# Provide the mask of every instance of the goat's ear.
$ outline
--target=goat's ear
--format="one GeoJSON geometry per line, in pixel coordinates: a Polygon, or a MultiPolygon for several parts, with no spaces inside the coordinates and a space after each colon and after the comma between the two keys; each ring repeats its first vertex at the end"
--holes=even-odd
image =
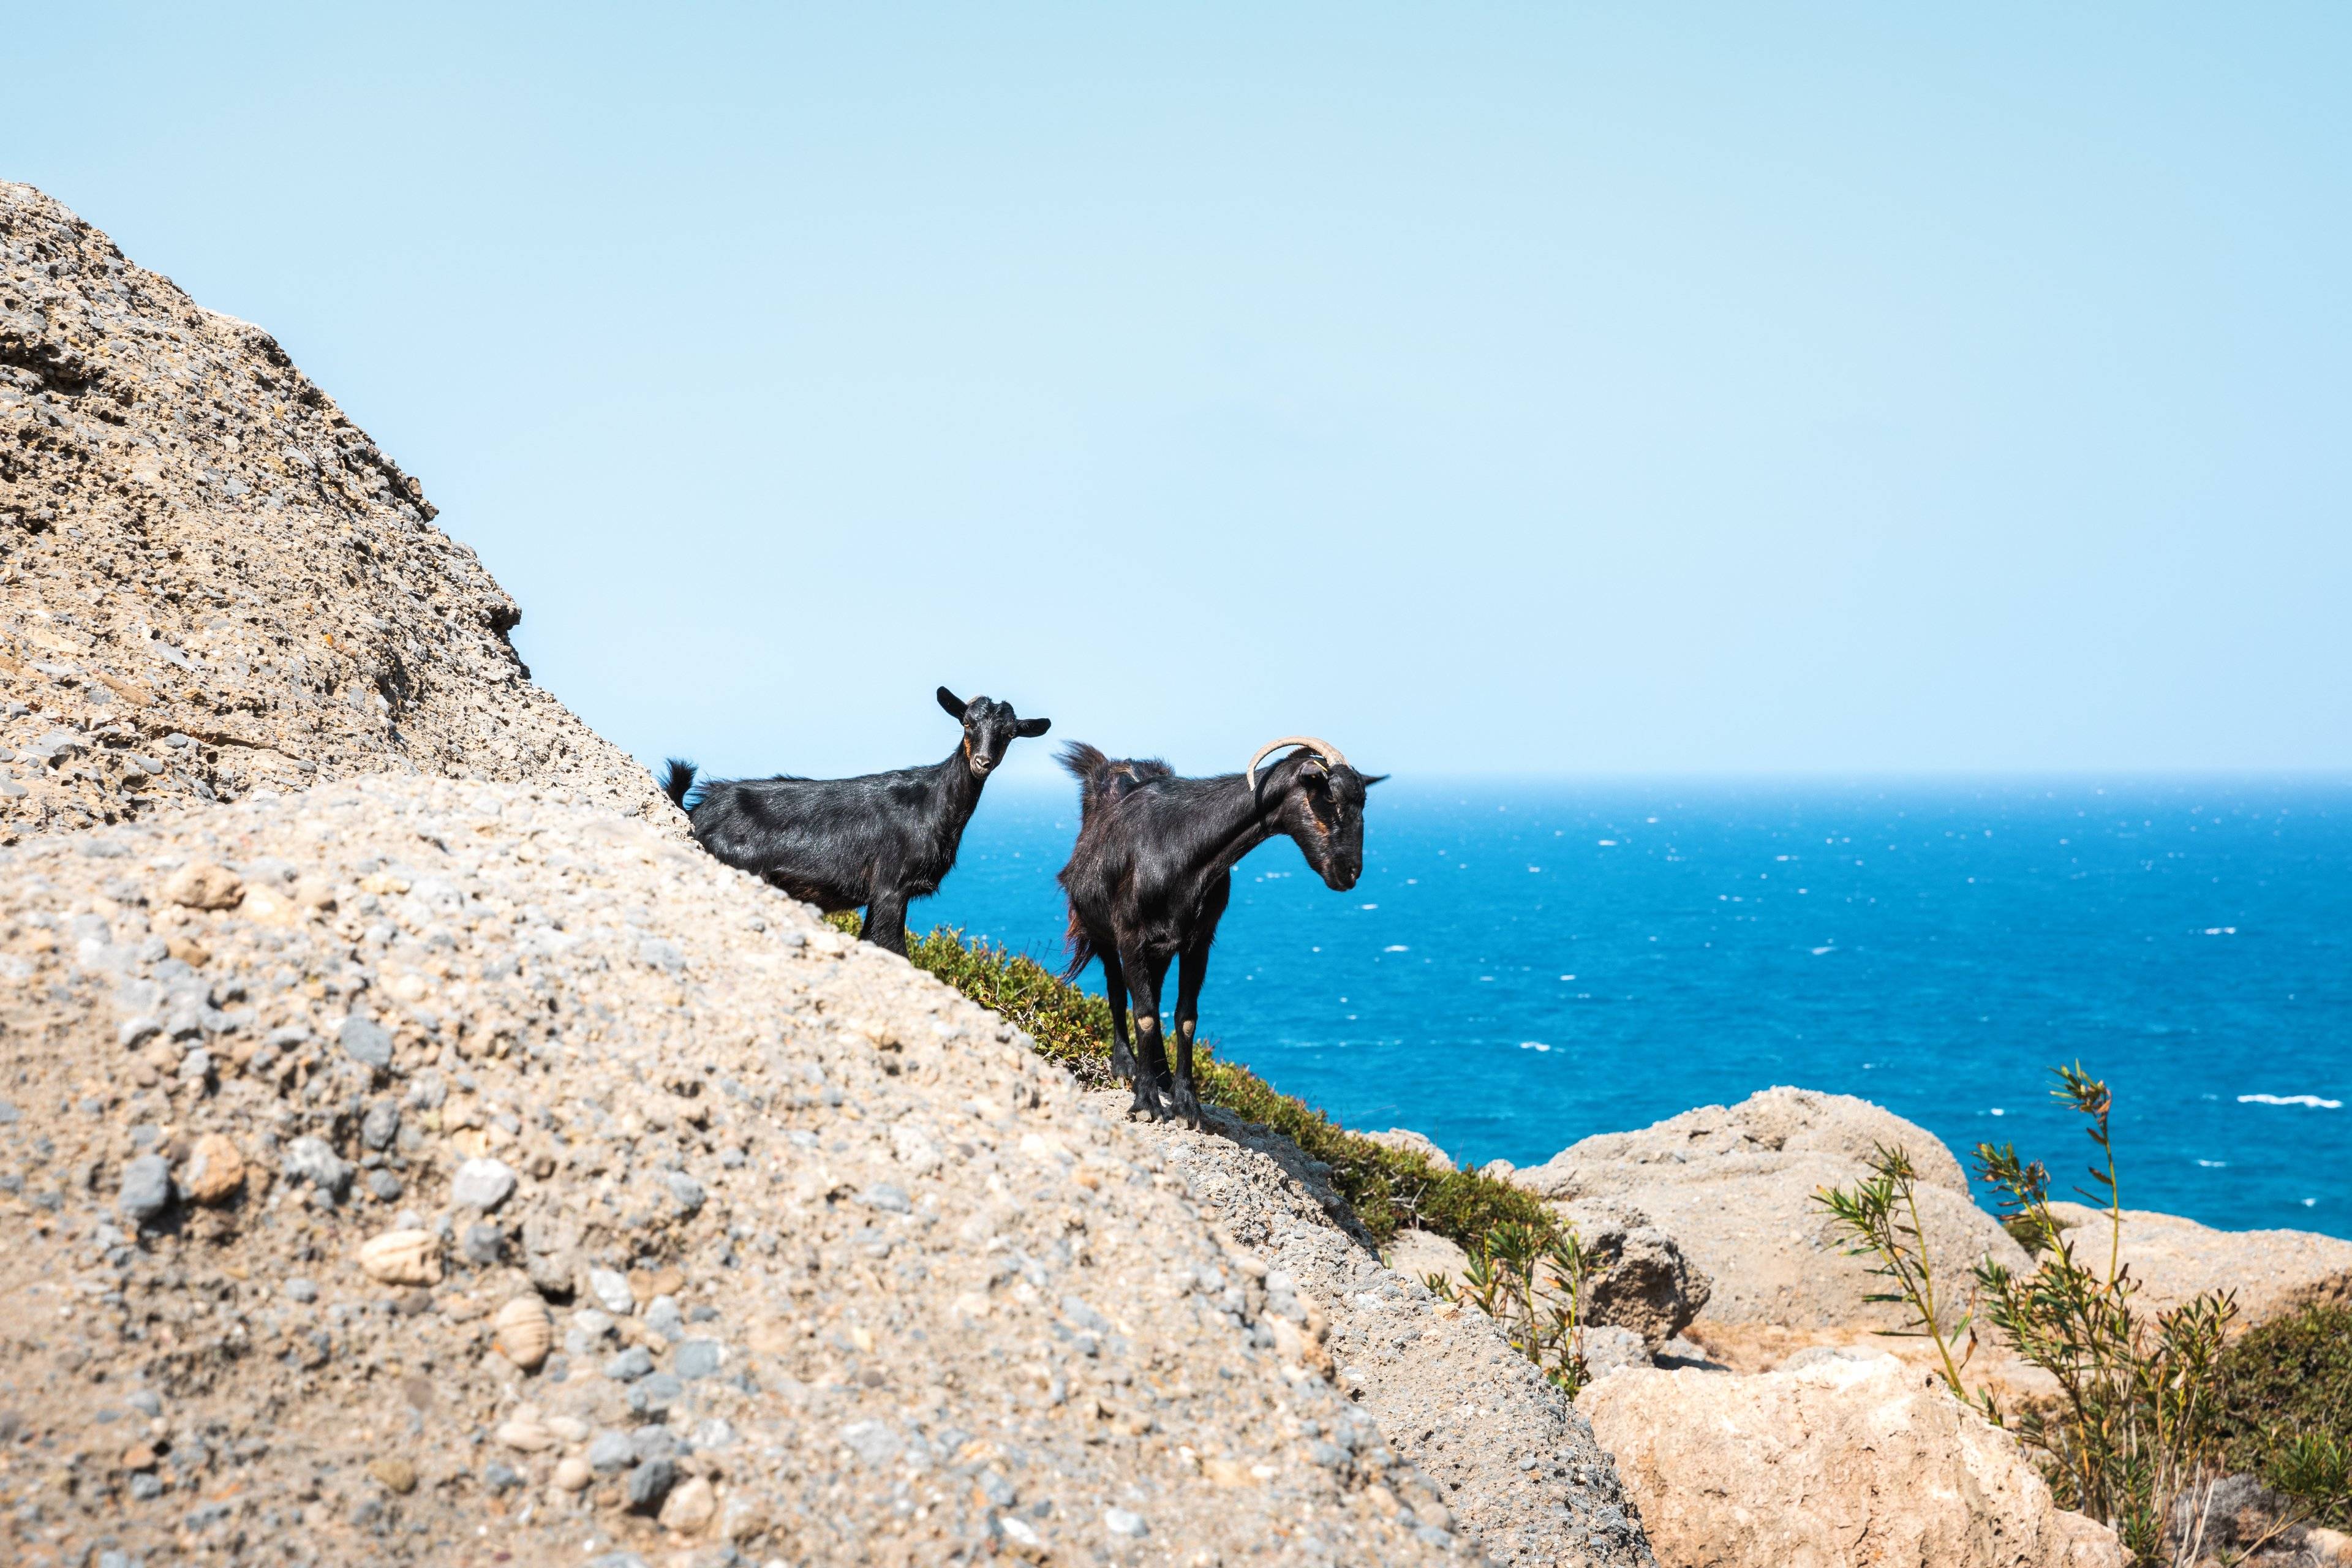
{"type": "Polygon", "coordinates": [[[1330,780],[1327,766],[1318,759],[1309,757],[1302,763],[1297,776],[1299,782],[1306,786],[1319,792],[1328,789],[1330,780]]]}
{"type": "Polygon", "coordinates": [[[1034,737],[1046,733],[1051,726],[1051,719],[1038,718],[1020,721],[1016,727],[1016,734],[1025,737],[1034,737]]]}
{"type": "Polygon", "coordinates": [[[963,700],[955,695],[943,685],[937,689],[936,698],[940,707],[952,716],[961,721],[968,706],[963,700]]]}

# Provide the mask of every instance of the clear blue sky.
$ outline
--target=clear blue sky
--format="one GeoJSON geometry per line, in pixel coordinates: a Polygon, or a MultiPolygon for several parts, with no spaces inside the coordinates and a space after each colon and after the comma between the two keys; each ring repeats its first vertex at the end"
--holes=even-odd
{"type": "Polygon", "coordinates": [[[935,684],[1007,698],[1070,735],[1214,772],[1285,731],[1326,734],[1371,767],[1455,773],[2352,766],[2352,11],[2337,5],[1714,6],[524,8],[106,6],[12,7],[0,47],[15,106],[0,122],[0,173],[46,187],[212,307],[263,323],[412,472],[526,608],[518,639],[542,681],[641,756],[684,751],[721,771],[853,772],[946,754],[935,684]]]}

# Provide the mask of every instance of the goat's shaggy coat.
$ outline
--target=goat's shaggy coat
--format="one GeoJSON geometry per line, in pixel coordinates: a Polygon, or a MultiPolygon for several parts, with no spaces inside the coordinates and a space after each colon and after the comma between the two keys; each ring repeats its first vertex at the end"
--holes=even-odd
{"type": "Polygon", "coordinates": [[[697,772],[692,763],[672,759],[663,782],[666,792],[688,816],[695,836],[715,857],[828,912],[864,907],[866,940],[902,956],[906,951],[905,915],[909,900],[934,893],[955,863],[961,838],[988,776],[1014,738],[1045,733],[1050,719],[1020,720],[1009,704],[980,696],[967,704],[942,686],[936,694],[941,706],[962,721],[965,734],[956,752],[936,764],[839,780],[814,780],[783,775],[754,780],[712,781],[688,804],[697,772]]]}
{"type": "Polygon", "coordinates": [[[1250,851],[1276,834],[1290,837],[1329,888],[1346,891],[1361,875],[1363,808],[1369,785],[1380,781],[1302,748],[1260,774],[1254,791],[1241,773],[1183,779],[1159,760],[1113,760],[1090,744],[1066,745],[1060,761],[1081,785],[1081,827],[1070,858],[1058,878],[1068,900],[1069,977],[1099,959],[1114,1023],[1114,1069],[1134,1083],[1134,1110],[1198,1124],[1200,1112],[1192,1064],[1199,997],[1217,926],[1230,900],[1232,868],[1250,851]],[[1180,963],[1175,1017],[1177,1057],[1172,1070],[1162,1042],[1159,1004],[1170,963],[1180,963]],[[1140,1059],[1128,1043],[1130,1000],[1140,1059]]]}

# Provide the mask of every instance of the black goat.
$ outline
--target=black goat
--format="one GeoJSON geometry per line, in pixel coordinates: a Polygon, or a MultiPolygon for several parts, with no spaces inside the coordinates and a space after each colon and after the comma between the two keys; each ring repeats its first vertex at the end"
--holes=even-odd
{"type": "Polygon", "coordinates": [[[1135,1086],[1132,1110],[1199,1126],[1200,1109],[1192,1069],[1198,1002],[1215,931],[1231,897],[1231,869],[1251,850],[1277,834],[1290,837],[1328,887],[1345,892],[1361,875],[1365,790],[1386,775],[1363,776],[1328,742],[1291,736],[1260,748],[1243,774],[1181,779],[1161,761],[1114,760],[1082,742],[1066,746],[1061,763],[1081,782],[1081,826],[1070,859],[1058,877],[1068,900],[1069,979],[1095,958],[1102,963],[1114,1026],[1113,1069],[1135,1086]],[[1181,963],[1174,1021],[1178,1054],[1172,1072],[1162,1040],[1159,1006],[1170,961],[1181,963]],[[1285,745],[1300,747],[1259,775],[1257,763],[1285,745]],[[1131,999],[1138,1049],[1130,1050],[1127,1033],[1131,999]]]}
{"type": "Polygon", "coordinates": [[[864,906],[866,941],[903,956],[906,952],[905,914],[910,900],[933,894],[955,863],[961,838],[988,778],[1014,738],[1040,736],[1050,728],[1050,719],[1020,720],[1011,705],[981,696],[967,703],[942,686],[936,693],[940,705],[963,724],[963,738],[956,752],[933,765],[839,780],[813,780],[789,776],[709,783],[689,807],[696,770],[692,763],[671,759],[662,786],[688,816],[696,837],[714,856],[829,912],[864,906]]]}

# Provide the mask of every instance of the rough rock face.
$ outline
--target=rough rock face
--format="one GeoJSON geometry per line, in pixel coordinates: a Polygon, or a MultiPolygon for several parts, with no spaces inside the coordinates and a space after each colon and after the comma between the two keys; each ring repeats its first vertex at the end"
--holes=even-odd
{"type": "Polygon", "coordinates": [[[202,309],[167,279],[130,263],[104,235],[32,187],[0,182],[0,837],[135,818],[159,806],[383,771],[560,783],[621,803],[659,799],[646,773],[533,684],[506,638],[520,614],[472,553],[436,530],[422,490],[260,329],[202,309]]]}
{"type": "Polygon", "coordinates": [[[1836,1568],[1859,1564],[1953,1568],[2121,1568],[2125,1557],[2111,1530],[2053,1505],[2048,1489],[2008,1436],[1976,1416],[1916,1371],[1884,1355],[1863,1360],[1830,1356],[1798,1369],[1754,1375],[1632,1369],[1591,1384],[1578,1401],[1639,1504],[1659,1562],[1673,1568],[1836,1568]]]}
{"type": "Polygon", "coordinates": [[[1686,1258],[1713,1280],[1707,1320],[1808,1326],[1895,1323],[1897,1309],[1866,1304],[1863,1296],[1878,1288],[1864,1259],[1849,1257],[1811,1194],[1864,1178],[1875,1142],[1904,1146],[1921,1173],[1920,1205],[1933,1254],[1958,1278],[1986,1254],[2023,1268],[2027,1257],[1992,1216],[1971,1202],[1958,1160],[1927,1131],[1854,1097],[1776,1087],[1734,1106],[1699,1108],[1642,1130],[1585,1138],[1543,1165],[1513,1172],[1509,1177],[1570,1215],[1633,1215],[1670,1235],[1686,1258]]]}
{"type": "Polygon", "coordinates": [[[1441,1172],[1452,1172],[1456,1168],[1452,1159],[1427,1136],[1413,1130],[1398,1128],[1364,1134],[1368,1141],[1393,1150],[1421,1152],[1433,1168],[1441,1172]]]}
{"type": "MultiPolygon", "coordinates": [[[[1231,1236],[1323,1305],[1337,1381],[1410,1463],[1439,1483],[1444,1512],[1500,1563],[1636,1567],[1652,1562],[1638,1511],[1619,1483],[1615,1468],[1581,1416],[1505,1339],[1483,1313],[1433,1298],[1416,1275],[1383,1266],[1316,1165],[1292,1143],[1210,1108],[1202,1131],[1157,1124],[1139,1129],[1231,1236]]],[[[1117,1115],[1127,1099],[1123,1091],[1097,1097],[1105,1115],[1117,1115]]]]}
{"type": "MultiPolygon", "coordinates": [[[[2206,1291],[2235,1290],[2242,1327],[2250,1327],[2309,1302],[2352,1300],[2352,1241],[2294,1230],[2220,1231],[2181,1217],[2147,1211],[2125,1210],[2119,1257],[2139,1286],[2135,1304],[2148,1312],[2166,1310],[2206,1291]]],[[[2105,1211],[2060,1201],[2051,1208],[2074,1242],[2078,1259],[2104,1264],[2110,1248],[2109,1220],[2105,1211]]]]}
{"type": "Polygon", "coordinates": [[[1628,1330],[1639,1335],[1651,1354],[1657,1354],[1697,1317],[1711,1298],[1712,1281],[1690,1264],[1671,1235],[1648,1224],[1628,1224],[1615,1216],[1588,1219],[1578,1215],[1580,1241],[1591,1267],[1584,1303],[1586,1322],[1628,1330]]]}
{"type": "MultiPolygon", "coordinates": [[[[1401,1437],[1328,1383],[1324,1296],[1345,1284],[1381,1301],[1328,1308],[1350,1359],[1358,1320],[1445,1336],[1459,1373],[1447,1418],[1493,1379],[1477,1324],[1440,1324],[1376,1267],[1286,1279],[1213,1227],[1163,1142],[1105,1115],[995,1016],[643,821],[530,786],[375,777],[0,849],[0,1244],[11,1265],[0,1281],[0,1558],[14,1563],[277,1560],[289,1542],[326,1562],[944,1562],[1001,1552],[1037,1561],[1437,1562],[1458,1549],[1444,1484],[1405,1462],[1401,1437]]],[[[1553,1410],[1545,1448],[1607,1474],[1578,1420],[1553,1410]]]]}

